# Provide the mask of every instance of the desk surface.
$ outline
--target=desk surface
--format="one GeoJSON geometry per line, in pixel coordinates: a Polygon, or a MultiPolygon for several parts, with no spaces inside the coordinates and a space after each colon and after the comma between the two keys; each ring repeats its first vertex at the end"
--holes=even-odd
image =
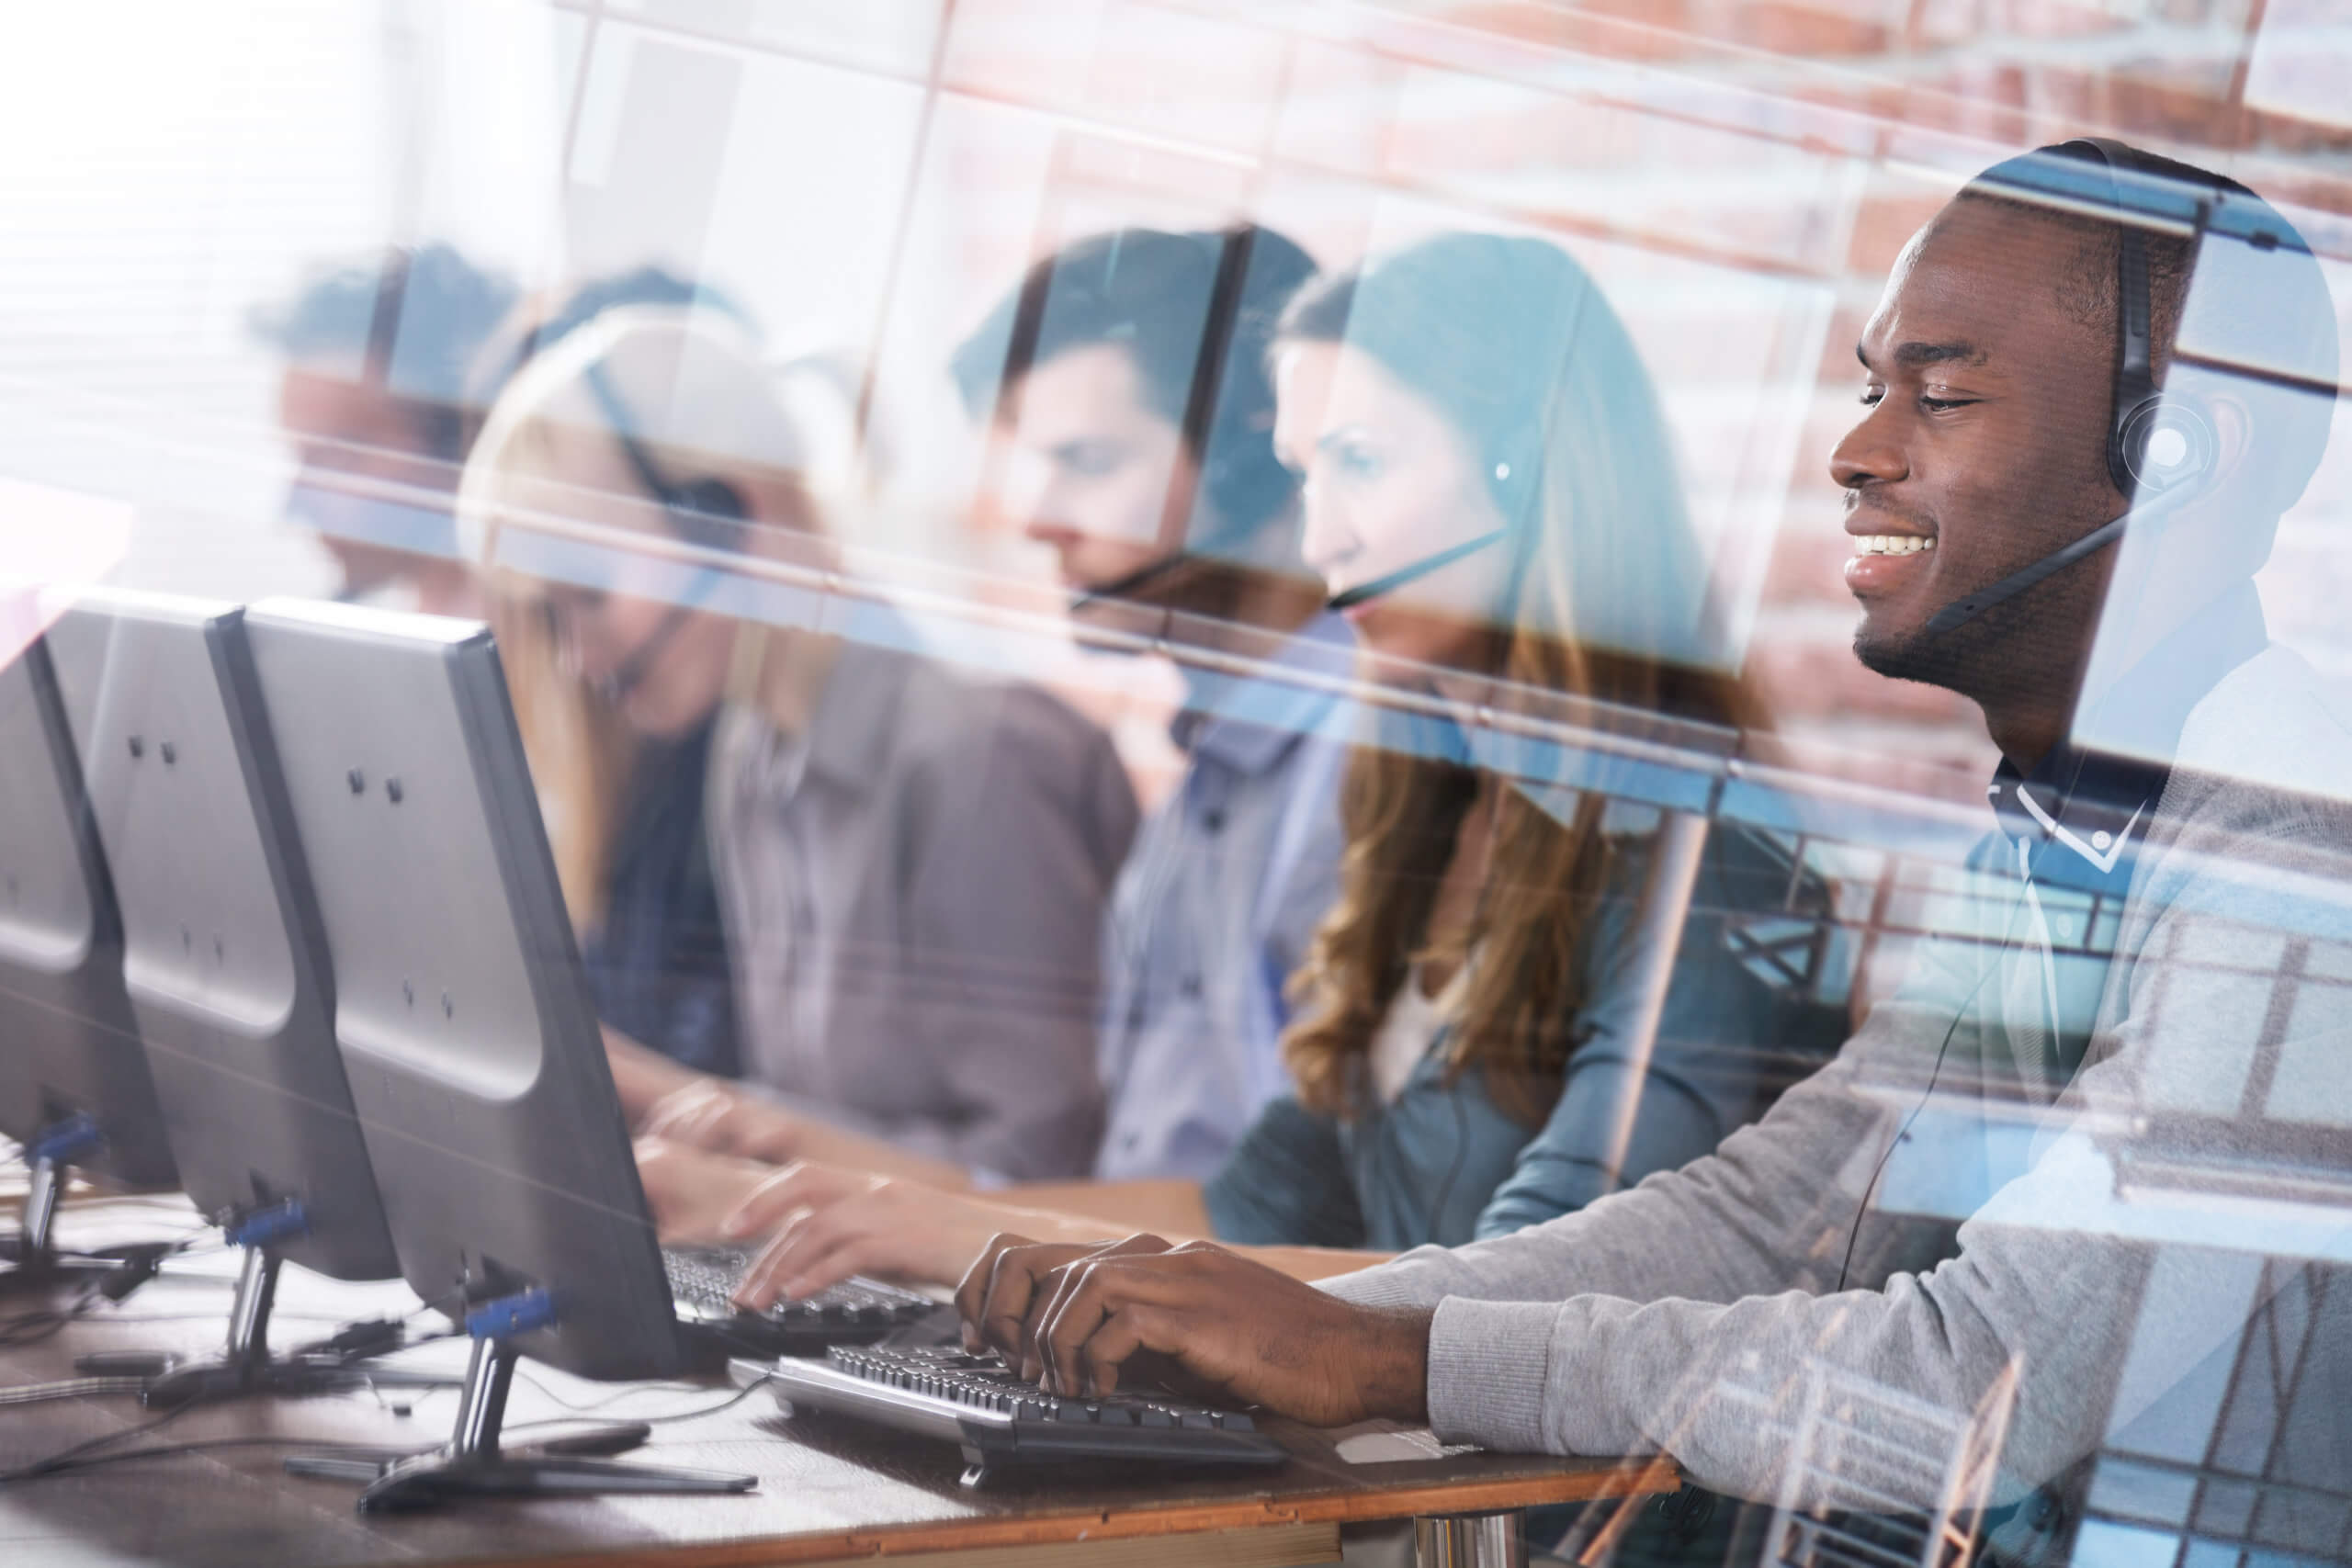
{"type": "MultiPolygon", "coordinates": [[[[1148,1537],[1166,1549],[1183,1537],[1192,1561],[1268,1563],[1320,1560],[1338,1523],[1580,1500],[1657,1488],[1665,1478],[1614,1461],[1477,1454],[1440,1461],[1357,1465],[1339,1459],[1329,1434],[1285,1423],[1268,1424],[1296,1457],[1282,1471],[1240,1474],[1178,1472],[1158,1479],[1004,1474],[976,1489],[960,1487],[961,1456],[947,1445],[911,1441],[815,1412],[786,1416],[763,1390],[721,1410],[733,1391],[708,1384],[600,1385],[524,1362],[509,1408],[509,1430],[595,1407],[583,1420],[636,1420],[707,1412],[657,1425],[644,1461],[756,1474],[758,1491],[735,1498],[625,1497],[493,1503],[431,1516],[359,1517],[349,1486],[285,1476],[279,1462],[305,1439],[426,1448],[446,1438],[456,1406],[454,1391],[393,1391],[299,1401],[249,1401],[192,1410],[130,1446],[268,1438],[250,1445],[130,1462],[0,1488],[0,1559],[71,1568],[138,1562],[243,1568],[255,1563],[356,1564],[525,1560],[548,1565],[627,1558],[689,1567],[819,1562],[881,1554],[966,1551],[974,1563],[1036,1555],[1047,1545],[1124,1540],[1117,1561],[1140,1561],[1148,1537]]],[[[74,1355],[101,1348],[210,1351],[226,1324],[228,1258],[215,1278],[163,1280],[39,1343],[0,1351],[0,1386],[70,1377],[74,1355]]],[[[156,1418],[119,1395],[0,1408],[0,1466],[11,1466],[156,1418]]],[[[404,1288],[341,1285],[288,1270],[279,1294],[276,1344],[294,1345],[351,1319],[408,1309],[404,1288]]],[[[392,1364],[456,1373],[465,1348],[454,1340],[403,1352],[392,1364]]],[[[0,1295],[0,1317],[24,1311],[32,1299],[0,1295]]]]}

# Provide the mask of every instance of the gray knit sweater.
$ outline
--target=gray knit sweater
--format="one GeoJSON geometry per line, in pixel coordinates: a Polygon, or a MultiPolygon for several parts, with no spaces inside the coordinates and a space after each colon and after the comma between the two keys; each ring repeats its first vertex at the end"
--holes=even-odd
{"type": "Polygon", "coordinates": [[[1797,1438],[1787,1391],[1822,1372],[1883,1395],[1839,1406],[1849,1423],[1917,1447],[1921,1403],[1963,1423],[2007,1368],[2020,1380],[2003,1458],[2004,1492],[2041,1482],[2102,1447],[2201,1456],[2233,1408],[2217,1393],[2254,1325],[2295,1302],[2301,1391],[2267,1416],[2312,1475],[2352,1485],[2352,1183],[2265,1184],[2287,1160],[2341,1160],[2352,1132],[2352,710],[2300,660],[2274,647],[2232,672],[2192,712],[2143,845],[2081,1065],[2050,1077],[2019,1066],[2052,1021],[2018,1016],[2038,994],[2046,943],[2018,883],[1984,911],[2001,940],[1927,942],[1904,989],[1879,1006],[1837,1059],[1710,1156],[1549,1224],[1453,1250],[1425,1248],[1326,1286],[1355,1303],[1433,1307],[1427,1395],[1438,1435],[1500,1449],[1599,1454],[1669,1450],[1703,1486],[1770,1497],[1797,1438]]]}

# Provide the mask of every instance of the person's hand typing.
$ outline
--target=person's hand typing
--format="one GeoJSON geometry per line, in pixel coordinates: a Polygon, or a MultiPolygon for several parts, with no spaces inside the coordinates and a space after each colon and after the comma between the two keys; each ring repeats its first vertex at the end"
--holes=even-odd
{"type": "Polygon", "coordinates": [[[654,1136],[638,1138],[634,1148],[640,1181],[661,1240],[670,1244],[704,1244],[724,1240],[723,1222],[741,1206],[747,1195],[772,1173],[765,1165],[710,1152],[654,1136]]]}
{"type": "Polygon", "coordinates": [[[644,1117],[639,1133],[713,1152],[779,1166],[803,1156],[807,1125],[802,1118],[718,1078],[699,1077],[663,1095],[644,1117]]]}
{"type": "Polygon", "coordinates": [[[731,1239],[774,1236],[747,1271],[736,1294],[738,1304],[759,1311],[781,1299],[804,1297],[855,1274],[874,1274],[927,1283],[953,1283],[987,1241],[1023,1212],[967,1194],[947,1192],[907,1179],[802,1161],[768,1175],[721,1224],[722,1233],[731,1239]]]}
{"type": "Polygon", "coordinates": [[[1429,1314],[1358,1307],[1209,1243],[1175,1246],[1145,1235],[1100,1247],[1042,1245],[1011,1234],[991,1239],[960,1283],[956,1299],[968,1349],[993,1347],[1052,1393],[1080,1397],[1113,1393],[1130,1361],[1163,1361],[1238,1404],[1257,1404],[1317,1425],[1339,1425],[1376,1416],[1425,1419],[1429,1314]]]}

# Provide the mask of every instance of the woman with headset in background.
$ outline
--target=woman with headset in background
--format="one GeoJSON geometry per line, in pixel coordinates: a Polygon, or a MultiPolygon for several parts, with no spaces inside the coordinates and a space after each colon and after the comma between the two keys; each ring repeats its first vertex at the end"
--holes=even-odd
{"type": "MultiPolygon", "coordinates": [[[[816,1145],[920,1173],[948,1163],[1034,1180],[1086,1169],[1101,1132],[1101,1094],[1091,1067],[1096,926],[1137,816],[1131,788],[1105,736],[1034,685],[966,676],[920,654],[911,626],[870,598],[811,604],[808,592],[726,570],[718,554],[832,570],[837,557],[807,482],[805,445],[739,322],[707,308],[635,305],[602,312],[531,357],[502,392],[469,457],[460,510],[502,591],[497,626],[574,912],[596,907],[634,757],[711,726],[703,807],[729,965],[742,1076],[808,1119],[816,1145]]],[[[622,1037],[609,1039],[616,1081],[633,1123],[705,1077],[622,1037]]]]}
{"type": "MultiPolygon", "coordinates": [[[[864,1271],[952,1281],[996,1230],[1070,1240],[1108,1238],[1139,1227],[1266,1247],[1272,1260],[1307,1277],[1361,1265],[1363,1252],[1458,1242],[1536,1223],[1709,1151],[1842,1034],[1837,1011],[1802,1007],[1734,954],[1724,928],[1741,915],[1780,911],[1804,880],[1770,843],[1727,831],[1709,841],[1650,1055],[1636,1047],[1651,949],[1636,917],[1658,825],[1654,813],[1508,781],[1483,730],[1386,712],[1348,763],[1341,890],[1293,986],[1301,1006],[1283,1044],[1295,1092],[1271,1104],[1213,1179],[1023,1187],[985,1198],[937,1191],[893,1173],[804,1161],[778,1171],[666,1145],[643,1154],[673,1232],[774,1238],[738,1299],[755,1306],[864,1271]],[[1618,1111],[1630,1095],[1634,1111],[1619,1152],[1618,1111]]],[[[1630,337],[1588,276],[1559,249],[1536,241],[1454,234],[1308,288],[1289,306],[1275,341],[1279,447],[1306,478],[1306,555],[1356,625],[1367,683],[1397,685],[1453,710],[1583,697],[1712,724],[1754,728],[1756,703],[1727,675],[1664,423],[1630,337]]]]}

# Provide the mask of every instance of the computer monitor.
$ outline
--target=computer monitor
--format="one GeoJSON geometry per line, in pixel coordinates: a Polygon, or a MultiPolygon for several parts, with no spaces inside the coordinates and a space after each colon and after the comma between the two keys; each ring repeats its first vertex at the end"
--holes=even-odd
{"type": "Polygon", "coordinates": [[[171,1190],[177,1179],[148,1066],[123,987],[121,928],[103,855],[91,821],[65,712],[47,647],[38,640],[0,670],[0,1131],[23,1145],[35,1174],[23,1228],[13,1247],[22,1279],[43,1273],[51,1261],[50,1224],[64,1170],[70,1166],[134,1188],[171,1190]]]}
{"type": "Polygon", "coordinates": [[[395,1279],[400,1271],[333,1031],[334,987],[324,938],[236,605],[217,602],[102,591],[87,596],[50,634],[51,658],[73,726],[88,800],[120,912],[126,987],[185,1191],[250,1252],[245,1291],[232,1313],[229,1359],[187,1368],[148,1393],[188,1397],[246,1387],[297,1393],[355,1380],[268,1358],[266,1325],[277,1268],[285,1260],[343,1280],[395,1279]]]}
{"type": "MultiPolygon", "coordinates": [[[[593,1379],[659,1378],[684,1369],[685,1348],[494,645],[480,625],[339,605],[273,601],[247,612],[245,631],[316,893],[335,976],[334,1028],[406,1279],[422,1298],[462,1323],[477,1340],[454,1442],[444,1453],[387,1472],[362,1498],[362,1506],[399,1507],[465,1494],[616,1490],[743,1491],[750,1479],[570,1459],[502,1457],[496,1434],[514,1357],[520,1353],[593,1379]]],[[[305,1473],[338,1474],[332,1460],[304,1463],[305,1473]]]]}

